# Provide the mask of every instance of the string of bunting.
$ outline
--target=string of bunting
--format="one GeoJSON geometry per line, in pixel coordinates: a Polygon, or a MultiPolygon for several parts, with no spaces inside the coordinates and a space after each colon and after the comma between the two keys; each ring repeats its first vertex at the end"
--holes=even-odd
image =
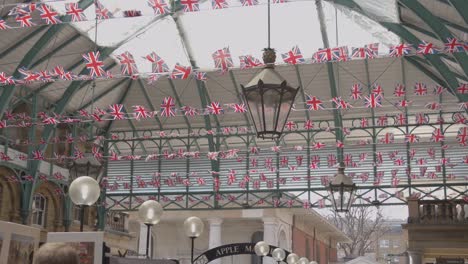
{"type": "MultiPolygon", "coordinates": [[[[160,111],[152,111],[141,105],[130,106],[133,111],[128,111],[123,104],[114,104],[105,109],[95,107],[91,113],[84,109],[78,111],[78,116],[70,116],[41,112],[35,117],[30,116],[25,113],[14,114],[11,110],[7,110],[4,115],[4,119],[0,120],[0,129],[11,127],[30,127],[34,125],[39,126],[73,123],[103,122],[111,120],[140,120],[152,118],[158,115],[169,118],[179,116],[217,115],[231,113],[247,113],[246,103],[232,103],[222,104],[218,102],[212,102],[204,109],[199,109],[187,105],[176,109],[176,101],[173,97],[167,96],[163,100],[160,106],[160,111]]],[[[362,85],[354,84],[351,88],[349,97],[353,104],[340,97],[335,97],[329,100],[322,100],[316,96],[306,95],[306,102],[296,102],[292,111],[313,111],[358,108],[373,108],[390,107],[405,108],[414,106],[412,101],[405,98],[407,93],[405,87],[400,84],[396,84],[393,94],[397,101],[387,105],[382,103],[384,99],[384,93],[381,85],[375,83],[369,95],[364,95],[362,85]],[[363,100],[362,106],[356,104],[358,100],[363,100]],[[298,108],[302,104],[306,108],[298,108]]],[[[415,83],[414,88],[414,96],[428,96],[432,95],[439,96],[447,93],[447,89],[438,85],[434,87],[432,94],[426,83],[415,83]]],[[[443,104],[436,101],[429,101],[422,106],[429,110],[439,111],[443,108],[443,104]]],[[[395,125],[404,125],[408,123],[407,117],[403,112],[393,117],[395,125]]],[[[429,123],[429,114],[417,113],[415,123],[420,125],[429,123]]],[[[298,130],[298,123],[289,120],[284,126],[288,131],[298,130]]],[[[462,113],[455,113],[454,122],[463,124],[468,121],[462,113]]],[[[386,116],[379,116],[376,123],[380,126],[385,126],[392,117],[386,116]]],[[[468,84],[462,83],[457,89],[457,94],[468,94],[468,84]]],[[[369,119],[362,116],[359,127],[368,127],[369,119]]],[[[304,129],[309,130],[313,128],[313,122],[309,120],[304,123],[304,129]]],[[[463,111],[468,109],[468,102],[461,102],[458,110],[463,111]]],[[[209,131],[208,134],[214,134],[216,131],[209,131]]],[[[437,123],[445,123],[442,119],[437,123]]],[[[221,131],[225,133],[231,131],[221,131]]]]}
{"type": "MultiPolygon", "coordinates": [[[[207,81],[207,76],[206,72],[192,69],[192,67],[183,65],[176,63],[172,71],[163,59],[153,51],[144,58],[152,64],[152,73],[139,73],[134,57],[128,51],[116,56],[121,66],[121,70],[120,74],[116,74],[104,69],[104,62],[101,60],[99,51],[92,51],[82,55],[89,73],[88,75],[77,75],[70,71],[66,71],[62,66],[56,66],[51,70],[32,71],[25,68],[18,69],[23,78],[16,78],[4,72],[0,72],[0,85],[24,85],[28,84],[61,81],[77,81],[98,79],[129,78],[136,79],[142,77],[147,78],[149,84],[153,83],[163,76],[166,76],[171,79],[186,79],[192,76],[198,80],[203,81],[207,81]]],[[[311,59],[305,59],[297,45],[288,52],[281,54],[284,63],[294,65],[299,64],[312,63],[340,62],[351,60],[380,58],[388,56],[396,57],[444,53],[449,54],[459,52],[464,52],[468,51],[468,45],[464,42],[453,38],[449,38],[442,48],[438,48],[432,43],[423,42],[414,50],[411,44],[403,43],[391,46],[388,55],[379,55],[379,44],[376,43],[357,48],[352,48],[350,53],[348,53],[348,47],[344,46],[340,47],[319,49],[311,59]]],[[[228,47],[215,51],[212,56],[214,61],[214,67],[224,73],[234,68],[233,60],[228,47]]],[[[239,56],[241,69],[257,68],[263,66],[259,60],[250,55],[239,56]]],[[[464,83],[466,89],[463,89],[463,93],[468,93],[468,89],[464,83]]]]}

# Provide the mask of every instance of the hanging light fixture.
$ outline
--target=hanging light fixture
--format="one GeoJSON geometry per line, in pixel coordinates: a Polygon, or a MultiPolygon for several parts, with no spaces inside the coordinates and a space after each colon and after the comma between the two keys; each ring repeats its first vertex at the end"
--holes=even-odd
{"type": "Polygon", "coordinates": [[[353,202],[356,189],[356,184],[352,180],[352,179],[344,174],[345,167],[342,161],[339,165],[338,172],[332,181],[329,185],[329,190],[332,203],[335,211],[338,212],[348,212],[353,202]]]}
{"type": "Polygon", "coordinates": [[[258,74],[246,85],[241,85],[244,98],[246,102],[258,137],[264,139],[276,139],[280,137],[282,133],[299,88],[294,88],[288,85],[286,80],[274,69],[274,65],[276,58],[276,53],[274,49],[270,47],[270,0],[268,0],[268,48],[264,48],[263,59],[265,66],[263,70],[258,74]]]}

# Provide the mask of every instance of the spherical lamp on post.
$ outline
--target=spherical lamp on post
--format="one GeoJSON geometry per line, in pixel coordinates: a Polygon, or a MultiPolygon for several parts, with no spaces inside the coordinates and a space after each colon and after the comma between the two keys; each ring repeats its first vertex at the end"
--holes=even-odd
{"type": "Polygon", "coordinates": [[[149,253],[149,249],[150,231],[151,227],[159,222],[161,218],[163,213],[163,209],[161,205],[156,201],[152,200],[148,200],[141,204],[139,208],[138,213],[140,220],[143,223],[147,226],[147,233],[146,254],[147,258],[150,258],[149,253]]]}
{"type": "Polygon", "coordinates": [[[200,218],[194,216],[187,218],[184,222],[184,229],[186,234],[191,240],[191,263],[193,263],[194,259],[194,240],[202,234],[204,229],[204,224],[203,222],[200,218]]]}
{"type": "Polygon", "coordinates": [[[273,258],[278,264],[284,260],[286,256],[286,253],[284,249],[280,248],[277,248],[272,251],[272,256],[273,258]]]}
{"type": "Polygon", "coordinates": [[[80,232],[84,231],[83,230],[83,226],[84,212],[85,206],[89,206],[94,204],[99,198],[100,194],[100,189],[99,185],[97,181],[91,177],[87,176],[81,176],[72,181],[69,187],[69,194],[70,198],[74,204],[80,207],[80,232]]]}
{"type": "Polygon", "coordinates": [[[299,256],[298,255],[294,253],[290,253],[287,257],[286,260],[287,264],[298,264],[299,258],[299,256]]]}
{"type": "Polygon", "coordinates": [[[257,242],[254,248],[254,250],[257,256],[261,257],[261,263],[263,263],[263,257],[268,255],[269,251],[270,251],[270,247],[266,242],[262,241],[258,242],[257,242]]]}
{"type": "Polygon", "coordinates": [[[297,263],[298,264],[309,264],[309,260],[307,258],[303,257],[299,259],[297,263]]]}

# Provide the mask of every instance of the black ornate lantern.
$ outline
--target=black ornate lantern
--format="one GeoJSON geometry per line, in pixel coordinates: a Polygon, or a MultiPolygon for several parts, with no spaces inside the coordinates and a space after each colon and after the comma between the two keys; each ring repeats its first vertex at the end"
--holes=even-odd
{"type": "Polygon", "coordinates": [[[299,88],[294,88],[289,86],[284,78],[274,70],[274,63],[276,56],[273,49],[266,49],[263,56],[264,61],[267,66],[246,85],[241,85],[244,98],[247,104],[253,124],[257,133],[257,137],[265,139],[275,139],[280,137],[282,133],[299,88]]]}
{"type": "Polygon", "coordinates": [[[348,212],[353,202],[356,189],[356,184],[352,180],[352,179],[344,174],[345,167],[343,163],[340,163],[340,167],[338,168],[338,172],[335,176],[333,180],[329,185],[329,190],[332,203],[335,211],[338,212],[348,212]]]}

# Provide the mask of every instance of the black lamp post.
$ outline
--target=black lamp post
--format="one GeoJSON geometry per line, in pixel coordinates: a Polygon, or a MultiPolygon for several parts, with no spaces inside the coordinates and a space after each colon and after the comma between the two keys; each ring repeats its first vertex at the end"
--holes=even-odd
{"type": "Polygon", "coordinates": [[[193,264],[194,260],[194,243],[195,239],[201,235],[203,233],[204,227],[203,221],[200,218],[194,216],[187,218],[184,222],[184,229],[186,234],[191,240],[191,262],[189,263],[193,264]]]}
{"type": "Polygon", "coordinates": [[[276,54],[274,49],[270,48],[270,0],[268,2],[268,48],[264,48],[263,58],[265,65],[264,69],[258,74],[246,85],[241,85],[244,99],[246,102],[258,137],[265,139],[276,139],[280,137],[282,133],[299,88],[294,88],[288,85],[286,80],[280,74],[275,71],[274,66],[276,58],[276,54]]]}
{"type": "Polygon", "coordinates": [[[345,167],[343,163],[341,163],[338,169],[338,173],[335,176],[333,180],[329,185],[329,190],[331,198],[332,203],[335,211],[338,212],[348,212],[352,204],[356,190],[356,184],[352,180],[352,179],[344,174],[345,167]]]}

